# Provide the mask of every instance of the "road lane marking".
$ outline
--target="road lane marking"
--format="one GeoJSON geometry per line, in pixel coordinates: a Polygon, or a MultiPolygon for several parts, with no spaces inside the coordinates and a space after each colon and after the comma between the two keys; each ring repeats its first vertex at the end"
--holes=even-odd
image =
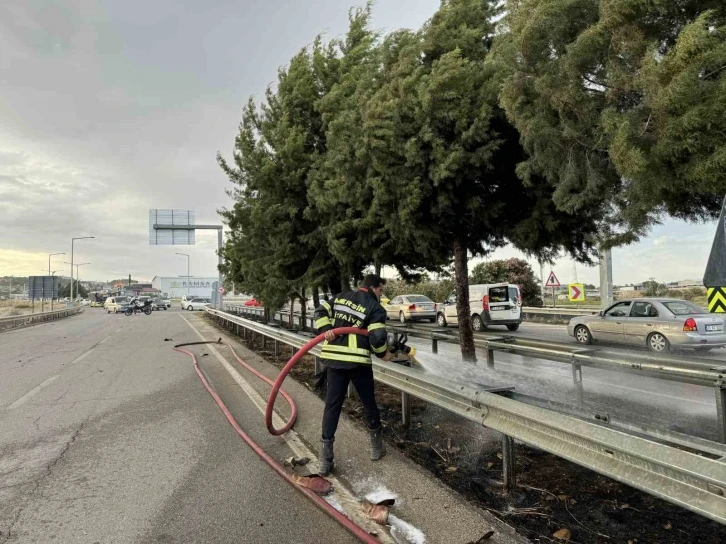
{"type": "MultiPolygon", "coordinates": [[[[212,344],[207,344],[204,349],[209,349],[258,409],[263,416],[266,411],[266,401],[237,370],[215,348],[212,344]]],[[[325,477],[333,483],[336,496],[343,508],[345,514],[352,518],[359,526],[366,527],[370,525],[365,518],[361,518],[358,513],[360,502],[346,486],[332,474],[325,477]]],[[[313,463],[318,464],[317,455],[305,445],[293,429],[279,437],[285,441],[297,458],[308,457],[313,463]]],[[[208,341],[195,326],[190,323],[186,317],[182,315],[183,319],[202,341],[208,341]]],[[[384,544],[394,544],[394,542],[386,532],[379,532],[378,537],[384,544]]],[[[277,413],[273,410],[273,423],[277,428],[282,427],[285,423],[277,413]]]]}
{"type": "Polygon", "coordinates": [[[27,393],[8,407],[8,411],[14,409],[22,405],[56,379],[58,378],[58,375],[54,375],[47,379],[27,393]]]}
{"type": "Polygon", "coordinates": [[[100,345],[107,341],[112,335],[110,335],[106,337],[97,344],[100,345]]]}
{"type": "Polygon", "coordinates": [[[91,353],[93,352],[95,348],[92,348],[87,351],[69,363],[71,365],[76,363],[79,362],[85,358],[91,353]]]}

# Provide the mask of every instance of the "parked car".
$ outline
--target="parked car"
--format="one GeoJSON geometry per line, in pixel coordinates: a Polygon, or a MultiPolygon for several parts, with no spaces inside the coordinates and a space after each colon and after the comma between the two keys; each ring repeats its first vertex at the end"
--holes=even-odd
{"type": "Polygon", "coordinates": [[[181,308],[182,310],[186,309],[188,301],[192,300],[194,297],[190,295],[183,295],[181,299],[181,308]]]}
{"type": "Polygon", "coordinates": [[[152,310],[164,310],[166,311],[168,307],[167,306],[164,300],[163,301],[160,297],[156,297],[152,299],[152,310]]]}
{"type": "Polygon", "coordinates": [[[104,307],[108,313],[115,313],[124,312],[128,306],[129,302],[129,297],[125,296],[117,296],[115,297],[108,297],[104,303],[104,307]]]}
{"type": "Polygon", "coordinates": [[[388,319],[397,319],[403,323],[412,320],[427,320],[433,323],[436,321],[436,312],[435,303],[429,298],[423,295],[412,294],[394,297],[385,307],[388,319]]]}
{"type": "Polygon", "coordinates": [[[257,298],[253,298],[244,302],[244,306],[249,307],[259,307],[261,306],[260,302],[255,299],[257,298]]]}
{"type": "Polygon", "coordinates": [[[90,300],[84,299],[85,300],[81,300],[80,305],[83,306],[90,306],[91,304],[90,300]]]}
{"type": "Polygon", "coordinates": [[[667,352],[674,348],[690,348],[704,353],[712,349],[726,346],[725,320],[688,301],[676,299],[660,298],[638,298],[617,302],[596,315],[576,317],[571,320],[568,326],[568,332],[578,343],[589,344],[597,340],[634,345],[642,345],[654,352],[667,352]]]}
{"type": "Polygon", "coordinates": [[[172,304],[170,299],[162,299],[162,303],[163,303],[166,309],[170,309],[172,304]]]}
{"type": "MultiPolygon", "coordinates": [[[[502,283],[500,284],[482,284],[470,285],[469,294],[471,317],[471,325],[474,331],[485,331],[488,327],[496,325],[506,326],[510,331],[517,331],[522,321],[522,301],[519,287],[514,284],[502,283]]],[[[437,324],[443,328],[450,324],[458,324],[455,292],[442,304],[437,304],[437,324]]]]}
{"type": "Polygon", "coordinates": [[[207,307],[211,304],[211,300],[204,298],[192,298],[186,302],[186,309],[190,311],[198,310],[202,310],[207,307]]]}

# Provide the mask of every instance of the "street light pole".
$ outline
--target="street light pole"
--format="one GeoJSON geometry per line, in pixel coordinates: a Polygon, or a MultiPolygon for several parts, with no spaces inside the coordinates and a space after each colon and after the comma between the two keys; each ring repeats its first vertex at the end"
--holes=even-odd
{"type": "Polygon", "coordinates": [[[51,253],[50,255],[49,253],[48,268],[48,274],[50,277],[51,273],[51,258],[52,256],[61,255],[65,255],[65,253],[51,253]]]}
{"type": "Polygon", "coordinates": [[[190,255],[182,253],[175,253],[178,255],[186,256],[187,258],[187,295],[189,295],[190,283],[190,255]]]}
{"type": "Polygon", "coordinates": [[[73,271],[74,249],[74,241],[78,239],[92,239],[96,236],[86,236],[84,237],[76,237],[72,238],[72,242],[71,263],[71,278],[70,299],[72,305],[74,299],[73,294],[73,271]]]}
{"type": "MultiPolygon", "coordinates": [[[[79,271],[78,268],[81,266],[91,264],[90,262],[74,264],[72,263],[64,262],[64,264],[70,264],[72,268],[74,265],[76,268],[76,283],[79,283],[79,271]]],[[[72,269],[71,267],[71,275],[73,274],[72,269]]],[[[72,281],[71,286],[73,285],[73,279],[70,281],[72,281]]],[[[80,288],[80,284],[79,284],[79,288],[80,288]]]]}

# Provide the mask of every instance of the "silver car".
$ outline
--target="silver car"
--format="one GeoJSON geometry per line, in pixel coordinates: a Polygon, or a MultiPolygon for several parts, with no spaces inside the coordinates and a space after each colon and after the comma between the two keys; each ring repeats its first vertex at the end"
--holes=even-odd
{"type": "Polygon", "coordinates": [[[412,294],[410,295],[403,295],[395,297],[384,306],[388,319],[399,319],[401,323],[413,320],[427,320],[433,323],[436,321],[436,304],[429,298],[423,295],[412,294]]]}
{"type": "Polygon", "coordinates": [[[656,352],[668,352],[672,348],[691,348],[701,352],[707,352],[714,348],[726,346],[725,320],[688,301],[675,299],[659,298],[640,298],[617,302],[604,311],[592,316],[573,317],[568,326],[568,333],[575,338],[578,343],[589,344],[593,341],[604,341],[646,346],[650,350],[656,352]]]}

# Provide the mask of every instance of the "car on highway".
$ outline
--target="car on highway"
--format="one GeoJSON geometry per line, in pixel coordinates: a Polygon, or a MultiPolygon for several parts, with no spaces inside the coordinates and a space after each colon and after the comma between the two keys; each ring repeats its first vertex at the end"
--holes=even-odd
{"type": "Polygon", "coordinates": [[[246,307],[259,307],[262,305],[261,304],[256,298],[252,298],[252,299],[245,301],[243,305],[246,307]]]}
{"type": "Polygon", "coordinates": [[[397,319],[402,323],[409,321],[418,321],[427,320],[433,323],[436,321],[436,304],[428,296],[417,294],[408,294],[395,297],[384,306],[388,319],[397,319]]]}
{"type": "Polygon", "coordinates": [[[158,297],[154,297],[153,299],[152,297],[152,310],[164,310],[166,311],[170,305],[170,302],[168,307],[166,303],[162,298],[158,297]]]}
{"type": "Polygon", "coordinates": [[[580,344],[590,344],[594,341],[602,341],[644,346],[653,352],[668,352],[672,349],[688,348],[703,352],[726,346],[725,320],[686,300],[666,298],[637,298],[617,302],[595,315],[575,317],[568,323],[568,333],[580,344]]]}
{"type": "MultiPolygon", "coordinates": [[[[511,331],[517,331],[522,322],[522,299],[518,285],[506,283],[499,284],[477,284],[469,286],[469,294],[472,330],[479,332],[484,331],[489,327],[496,325],[505,326],[511,331]]],[[[437,311],[436,320],[439,326],[443,327],[458,323],[456,300],[456,294],[452,293],[444,303],[437,305],[437,311]]]]}
{"type": "Polygon", "coordinates": [[[192,311],[197,310],[202,310],[207,307],[211,304],[211,300],[207,298],[201,298],[192,298],[186,301],[186,310],[192,311]]]}
{"type": "Polygon", "coordinates": [[[181,308],[182,310],[186,309],[188,302],[195,298],[191,295],[183,295],[181,299],[181,308]]]}
{"type": "Polygon", "coordinates": [[[104,307],[108,313],[122,313],[127,309],[129,302],[129,297],[125,296],[111,296],[113,297],[108,297],[104,303],[104,307]]]}

